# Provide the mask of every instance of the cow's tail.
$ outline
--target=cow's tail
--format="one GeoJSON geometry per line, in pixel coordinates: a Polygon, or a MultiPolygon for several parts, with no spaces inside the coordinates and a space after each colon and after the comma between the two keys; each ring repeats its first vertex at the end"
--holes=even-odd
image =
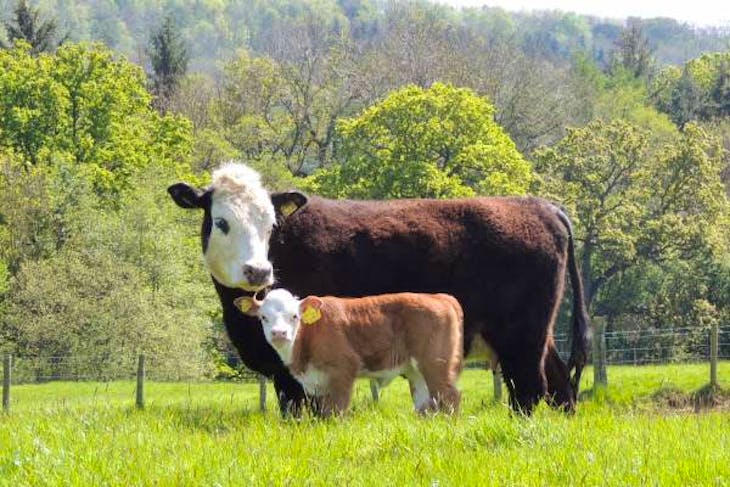
{"type": "Polygon", "coordinates": [[[588,360],[588,352],[591,342],[591,332],[587,310],[585,302],[582,279],[576,263],[573,232],[570,220],[563,210],[558,210],[558,215],[568,231],[568,266],[570,279],[572,287],[573,303],[572,318],[571,351],[568,363],[569,372],[575,369],[570,381],[574,396],[577,398],[582,371],[588,360]]]}

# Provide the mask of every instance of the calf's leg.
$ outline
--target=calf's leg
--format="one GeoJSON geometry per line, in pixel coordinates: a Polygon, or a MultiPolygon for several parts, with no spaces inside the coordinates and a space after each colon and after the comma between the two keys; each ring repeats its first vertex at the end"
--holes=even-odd
{"type": "Polygon", "coordinates": [[[458,412],[461,396],[461,394],[455,386],[458,371],[460,368],[458,364],[452,364],[447,360],[435,355],[428,360],[424,360],[419,366],[428,387],[430,397],[437,408],[441,411],[450,414],[458,412]]]}
{"type": "Polygon", "coordinates": [[[435,405],[427,384],[425,378],[417,368],[411,367],[405,374],[408,381],[415,410],[419,413],[424,413],[434,408],[435,405]]]}

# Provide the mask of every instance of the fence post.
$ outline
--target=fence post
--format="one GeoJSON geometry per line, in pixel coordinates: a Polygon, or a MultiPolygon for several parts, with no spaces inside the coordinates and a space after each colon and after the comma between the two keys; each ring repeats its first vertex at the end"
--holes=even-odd
{"type": "Polygon", "coordinates": [[[370,383],[370,388],[371,394],[373,401],[377,403],[379,400],[379,389],[377,381],[371,378],[370,383]]]}
{"type": "Polygon", "coordinates": [[[10,394],[11,378],[12,356],[10,353],[7,353],[4,358],[4,365],[3,384],[2,405],[4,411],[9,411],[10,407],[10,394]]]}
{"type": "Polygon", "coordinates": [[[265,413],[266,411],[266,401],[267,397],[266,382],[266,377],[263,375],[259,375],[258,381],[259,383],[259,404],[260,412],[265,413]]]}
{"type": "Polygon", "coordinates": [[[717,371],[719,342],[719,331],[717,321],[712,326],[710,334],[710,383],[711,387],[715,388],[719,387],[717,375],[717,371]]]}
{"type": "Polygon", "coordinates": [[[493,376],[493,392],[494,396],[493,398],[495,403],[501,403],[502,399],[502,379],[501,368],[498,364],[497,366],[492,368],[493,376]]]}
{"type": "Polygon", "coordinates": [[[139,409],[143,409],[145,405],[144,391],[145,369],[145,354],[140,354],[138,358],[137,376],[136,399],[136,407],[139,409]]]}
{"type": "Polygon", "coordinates": [[[594,388],[597,386],[607,386],[606,353],[605,326],[606,325],[604,317],[596,317],[592,320],[595,328],[593,347],[594,384],[594,388]]]}

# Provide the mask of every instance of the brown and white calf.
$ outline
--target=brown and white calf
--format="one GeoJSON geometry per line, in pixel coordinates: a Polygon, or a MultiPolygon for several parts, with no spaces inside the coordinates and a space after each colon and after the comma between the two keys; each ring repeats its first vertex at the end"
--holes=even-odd
{"type": "Polygon", "coordinates": [[[320,400],[322,416],[343,412],[348,408],[354,382],[357,377],[375,378],[383,386],[399,375],[405,376],[409,382],[415,409],[420,412],[436,409],[450,413],[459,410],[460,394],[455,385],[462,368],[462,342],[463,312],[457,300],[448,294],[399,293],[360,298],[315,297],[310,296],[300,300],[283,288],[270,291],[262,302],[247,296],[236,299],[236,304],[245,314],[258,317],[261,321],[266,339],[279,354],[283,362],[309,395],[320,400]]]}

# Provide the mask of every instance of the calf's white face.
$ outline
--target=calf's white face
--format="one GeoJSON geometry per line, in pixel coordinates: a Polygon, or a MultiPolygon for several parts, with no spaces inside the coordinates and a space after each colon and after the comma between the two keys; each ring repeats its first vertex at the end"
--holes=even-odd
{"type": "Polygon", "coordinates": [[[276,349],[291,347],[296,337],[300,323],[300,301],[290,293],[283,289],[275,289],[270,292],[263,301],[258,310],[257,315],[261,322],[266,339],[276,349]]]}

